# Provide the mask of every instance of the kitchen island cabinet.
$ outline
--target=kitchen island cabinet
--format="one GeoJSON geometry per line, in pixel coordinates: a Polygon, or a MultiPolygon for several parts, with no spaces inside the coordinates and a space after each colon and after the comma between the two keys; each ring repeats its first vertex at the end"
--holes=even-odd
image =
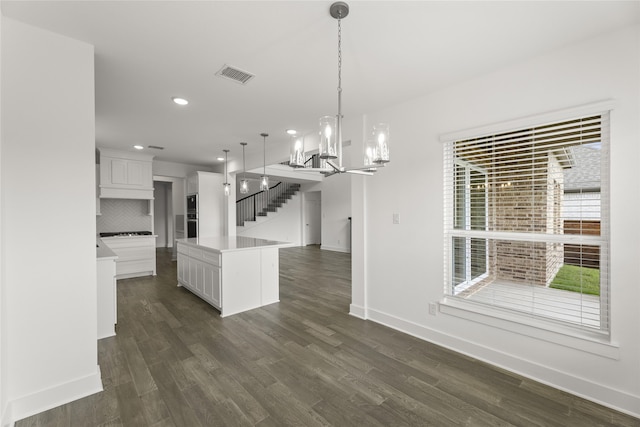
{"type": "Polygon", "coordinates": [[[178,286],[183,286],[220,311],[222,317],[231,315],[277,302],[279,301],[279,248],[292,246],[292,243],[273,241],[241,236],[223,236],[181,239],[177,241],[177,250],[178,254],[177,265],[178,286]]]}

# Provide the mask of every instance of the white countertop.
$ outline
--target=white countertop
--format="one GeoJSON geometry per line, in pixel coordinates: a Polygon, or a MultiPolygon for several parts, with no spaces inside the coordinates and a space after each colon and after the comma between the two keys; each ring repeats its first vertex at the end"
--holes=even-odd
{"type": "Polygon", "coordinates": [[[119,235],[117,236],[101,237],[100,239],[106,240],[110,240],[112,239],[116,240],[125,239],[148,238],[157,238],[158,235],[119,235]]]}
{"type": "Polygon", "coordinates": [[[177,242],[192,246],[213,250],[219,252],[259,249],[262,248],[281,248],[293,246],[293,243],[241,236],[218,236],[214,237],[202,237],[196,238],[178,239],[177,242]]]}

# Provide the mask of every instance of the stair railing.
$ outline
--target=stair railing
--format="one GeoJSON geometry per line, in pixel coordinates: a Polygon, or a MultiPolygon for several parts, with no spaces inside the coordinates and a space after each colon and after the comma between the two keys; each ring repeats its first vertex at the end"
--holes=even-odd
{"type": "MultiPolygon", "coordinates": [[[[317,153],[312,155],[307,156],[307,157],[304,163],[304,168],[322,168],[326,166],[326,160],[320,159],[319,155],[317,153]]],[[[281,162],[281,164],[286,165],[290,165],[290,161],[284,161],[286,162],[281,162]]]]}
{"type": "Polygon", "coordinates": [[[256,221],[257,216],[265,216],[269,210],[275,211],[277,207],[281,206],[285,202],[289,195],[291,190],[299,188],[299,184],[295,184],[280,182],[271,187],[266,191],[262,191],[243,198],[236,202],[236,222],[237,226],[243,226],[245,221],[256,221]]]}

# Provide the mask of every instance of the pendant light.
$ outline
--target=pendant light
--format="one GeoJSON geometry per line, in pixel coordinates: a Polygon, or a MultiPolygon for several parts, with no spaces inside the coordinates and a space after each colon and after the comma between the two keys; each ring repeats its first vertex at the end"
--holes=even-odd
{"type": "Polygon", "coordinates": [[[224,148],[225,158],[225,162],[224,166],[225,172],[225,182],[223,183],[224,189],[224,194],[225,196],[229,196],[230,192],[230,184],[228,181],[228,152],[231,150],[225,149],[224,148]]]}
{"type": "Polygon", "coordinates": [[[240,145],[242,146],[243,158],[243,173],[242,178],[240,182],[240,193],[243,194],[247,194],[249,191],[249,183],[245,175],[246,171],[245,154],[245,146],[248,144],[245,142],[241,142],[240,145]]]}
{"type": "MultiPolygon", "coordinates": [[[[364,144],[364,167],[358,168],[347,168],[342,165],[342,83],[341,79],[342,61],[341,38],[342,40],[341,22],[349,13],[349,5],[345,2],[339,1],[332,4],[329,11],[331,16],[338,21],[338,76],[337,97],[338,111],[336,116],[325,116],[319,119],[319,157],[325,160],[330,169],[324,168],[303,168],[299,161],[292,159],[296,147],[291,148],[292,157],[289,165],[297,168],[301,171],[318,171],[328,176],[338,173],[353,173],[371,175],[380,167],[389,162],[389,124],[381,123],[376,125],[364,144]]],[[[294,139],[293,145],[298,142],[294,139]]]]}
{"type": "Polygon", "coordinates": [[[267,133],[262,133],[259,135],[263,137],[263,176],[261,177],[260,184],[260,190],[263,191],[268,191],[269,189],[269,179],[267,175],[266,174],[266,137],[269,136],[267,133]]]}

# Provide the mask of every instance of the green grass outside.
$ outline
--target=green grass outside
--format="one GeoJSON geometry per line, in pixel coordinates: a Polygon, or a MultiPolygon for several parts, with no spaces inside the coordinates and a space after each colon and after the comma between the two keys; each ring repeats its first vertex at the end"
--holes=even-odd
{"type": "Polygon", "coordinates": [[[582,292],[583,294],[600,295],[600,278],[599,269],[575,266],[571,265],[563,265],[549,286],[552,288],[576,292],[582,292]]]}

